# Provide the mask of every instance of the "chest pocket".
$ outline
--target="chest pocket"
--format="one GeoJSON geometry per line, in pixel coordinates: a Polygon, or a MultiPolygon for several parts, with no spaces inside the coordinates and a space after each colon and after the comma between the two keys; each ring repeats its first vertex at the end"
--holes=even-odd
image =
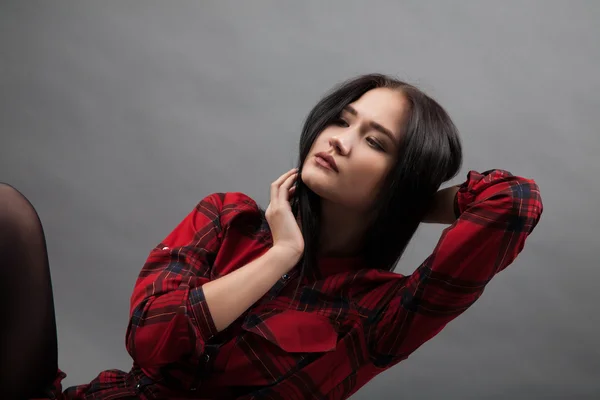
{"type": "Polygon", "coordinates": [[[338,334],[332,323],[328,318],[318,314],[293,310],[274,311],[249,315],[242,327],[245,331],[252,333],[270,342],[286,353],[320,353],[334,351],[337,344],[338,334]]]}

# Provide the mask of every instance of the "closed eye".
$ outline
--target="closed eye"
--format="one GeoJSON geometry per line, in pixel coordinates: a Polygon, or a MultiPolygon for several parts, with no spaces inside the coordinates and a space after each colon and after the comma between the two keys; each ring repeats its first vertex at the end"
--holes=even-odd
{"type": "Polygon", "coordinates": [[[333,124],[344,127],[349,127],[349,123],[342,118],[339,118],[333,122],[335,123],[333,124]]]}
{"type": "Polygon", "coordinates": [[[379,151],[385,151],[384,147],[375,139],[371,137],[369,137],[366,139],[369,145],[379,151]]]}

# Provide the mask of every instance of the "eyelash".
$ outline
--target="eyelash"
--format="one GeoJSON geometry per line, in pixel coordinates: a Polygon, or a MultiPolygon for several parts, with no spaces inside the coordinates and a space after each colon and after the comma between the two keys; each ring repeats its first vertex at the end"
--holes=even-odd
{"type": "Polygon", "coordinates": [[[367,141],[371,140],[370,141],[371,146],[375,148],[376,150],[380,151],[384,151],[384,149],[377,141],[372,138],[367,138],[367,141]]]}
{"type": "Polygon", "coordinates": [[[340,118],[334,121],[334,123],[339,126],[345,125],[343,126],[345,127],[349,127],[349,125],[344,119],[340,118]]]}
{"type": "MultiPolygon", "coordinates": [[[[377,141],[371,137],[367,137],[367,141],[371,147],[372,147],[378,151],[383,151],[385,150],[381,144],[377,141]]],[[[348,127],[349,127],[349,125],[347,121],[346,121],[342,118],[338,118],[334,123],[339,126],[348,127]]]]}

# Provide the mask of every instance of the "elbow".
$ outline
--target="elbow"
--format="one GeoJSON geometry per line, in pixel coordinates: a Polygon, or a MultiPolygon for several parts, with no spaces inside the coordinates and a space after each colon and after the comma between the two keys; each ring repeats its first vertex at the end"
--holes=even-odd
{"type": "Polygon", "coordinates": [[[145,308],[144,304],[141,304],[133,311],[127,331],[126,338],[126,348],[135,363],[144,368],[158,367],[175,362],[180,359],[183,355],[190,351],[191,346],[187,320],[184,315],[177,313],[172,314],[171,316],[165,315],[161,316],[161,321],[151,322],[148,318],[148,313],[143,312],[145,308]]]}
{"type": "Polygon", "coordinates": [[[514,230],[529,233],[535,228],[539,221],[543,212],[543,205],[539,187],[534,180],[522,178],[517,178],[517,182],[510,187],[511,194],[510,198],[512,203],[509,209],[511,218],[510,221],[511,225],[514,230]]]}
{"type": "MultiPolygon", "coordinates": [[[[144,312],[146,301],[142,301],[132,312],[126,335],[126,349],[136,364],[143,368],[147,368],[153,366],[159,355],[155,350],[155,338],[149,335],[151,333],[145,323],[144,312]]],[[[156,329],[152,330],[156,333],[156,329]]]]}

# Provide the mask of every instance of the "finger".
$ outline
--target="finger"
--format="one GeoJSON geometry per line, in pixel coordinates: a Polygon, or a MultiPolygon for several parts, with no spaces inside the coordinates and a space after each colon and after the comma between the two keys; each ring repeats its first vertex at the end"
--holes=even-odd
{"type": "Polygon", "coordinates": [[[276,201],[278,197],[279,189],[284,181],[292,175],[297,172],[297,168],[295,168],[290,170],[282,175],[276,180],[271,184],[271,191],[270,195],[271,199],[271,202],[276,201]]]}
{"type": "Polygon", "coordinates": [[[284,201],[289,199],[288,192],[297,178],[297,173],[293,173],[295,174],[289,176],[282,184],[279,191],[279,199],[284,201]]]}
{"type": "Polygon", "coordinates": [[[287,178],[297,172],[297,169],[295,168],[293,169],[288,171],[282,175],[276,180],[273,182],[271,186],[278,189],[287,178]]]}
{"type": "Polygon", "coordinates": [[[294,196],[296,191],[296,187],[294,186],[292,186],[288,191],[288,201],[291,201],[292,197],[294,196]]]}
{"type": "Polygon", "coordinates": [[[294,174],[298,172],[298,170],[297,168],[293,168],[282,175],[274,182],[272,182],[278,186],[282,186],[280,185],[289,177],[294,174]]]}

